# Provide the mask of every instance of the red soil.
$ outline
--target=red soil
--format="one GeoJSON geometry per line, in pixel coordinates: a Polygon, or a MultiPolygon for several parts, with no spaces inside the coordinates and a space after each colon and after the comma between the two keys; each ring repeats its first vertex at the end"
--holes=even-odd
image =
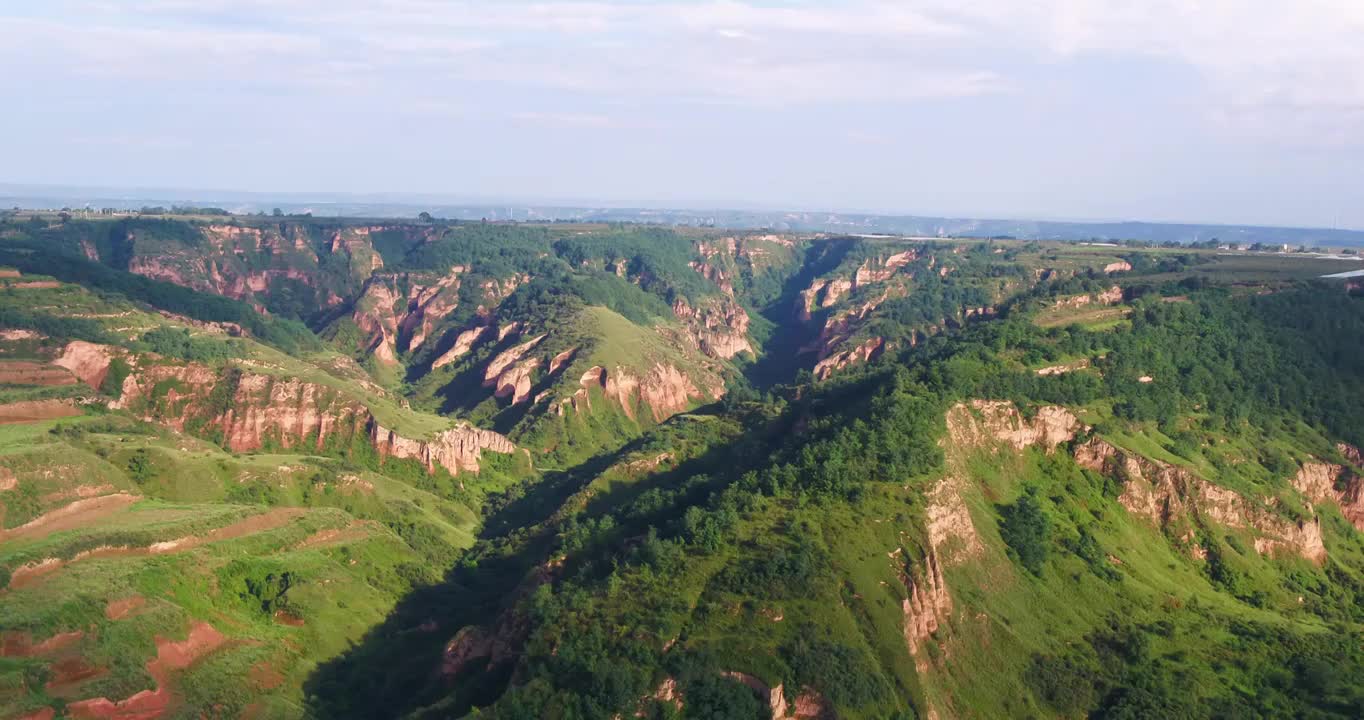
{"type": "Polygon", "coordinates": [[[169,682],[171,672],[184,669],[225,643],[227,639],[209,624],[199,621],[193,624],[185,641],[170,641],[160,637],[156,639],[157,657],[147,662],[147,671],[157,683],[156,690],[144,690],[124,700],[115,702],[103,697],[79,701],[67,705],[67,712],[71,718],[114,720],[153,720],[161,716],[169,706],[172,698],[169,682]]]}
{"type": "Polygon", "coordinates": [[[47,693],[57,697],[71,697],[78,693],[80,685],[89,680],[107,674],[109,669],[93,665],[86,658],[79,656],[73,656],[64,658],[50,664],[48,668],[52,676],[45,686],[47,693]]]}
{"type": "Polygon", "coordinates": [[[47,513],[21,526],[7,530],[0,530],[0,540],[25,539],[39,539],[56,532],[74,529],[89,525],[95,521],[112,514],[141,498],[133,495],[120,493],[76,501],[56,510],[47,513]]]}
{"type": "Polygon", "coordinates": [[[0,384],[58,386],[77,384],[78,380],[74,375],[64,368],[43,363],[27,361],[8,361],[0,361],[0,384]]]}
{"type": "Polygon", "coordinates": [[[56,634],[40,643],[34,644],[29,633],[25,632],[7,632],[0,635],[0,656],[7,657],[28,657],[51,654],[68,647],[83,637],[83,632],[79,631],[68,632],[56,634]]]}
{"type": "Polygon", "coordinates": [[[270,690],[279,687],[285,680],[284,675],[267,662],[261,662],[254,665],[250,670],[248,676],[252,683],[260,690],[270,690]]]}
{"type": "Polygon", "coordinates": [[[29,423],[58,418],[79,415],[83,412],[68,401],[60,400],[29,400],[0,405],[0,425],[29,423]]]}
{"type": "Polygon", "coordinates": [[[126,617],[145,606],[146,600],[141,596],[135,595],[130,597],[111,601],[107,604],[105,611],[106,618],[112,621],[120,620],[126,617]]]}

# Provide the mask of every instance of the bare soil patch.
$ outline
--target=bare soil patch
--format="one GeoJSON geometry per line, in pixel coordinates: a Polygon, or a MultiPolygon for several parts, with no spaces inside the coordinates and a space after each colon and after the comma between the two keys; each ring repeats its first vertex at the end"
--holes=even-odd
{"type": "Polygon", "coordinates": [[[104,697],[82,700],[67,705],[67,713],[73,718],[109,720],[152,720],[163,715],[171,703],[170,673],[182,670],[223,645],[228,640],[208,623],[196,621],[191,627],[188,637],[182,641],[173,641],[158,637],[156,641],[157,657],[147,662],[146,668],[157,684],[156,690],[144,690],[120,701],[112,701],[104,697]]]}
{"type": "Polygon", "coordinates": [[[69,647],[83,637],[83,631],[72,631],[64,633],[59,633],[39,643],[33,643],[31,635],[26,632],[7,632],[0,636],[0,656],[7,657],[30,657],[54,654],[69,647]]]}
{"type": "Polygon", "coordinates": [[[70,401],[54,399],[50,400],[33,400],[10,403],[0,405],[0,425],[29,423],[71,416],[80,415],[82,411],[70,401]]]}
{"type": "Polygon", "coordinates": [[[147,601],[141,595],[135,595],[130,597],[110,601],[107,605],[105,611],[106,618],[113,621],[121,620],[131,615],[145,606],[147,601]]]}
{"type": "Polygon", "coordinates": [[[45,537],[53,533],[88,526],[98,520],[113,514],[139,500],[139,496],[123,493],[119,493],[75,501],[61,508],[49,512],[21,526],[7,530],[0,530],[0,540],[6,541],[17,539],[37,539],[45,537]]]}
{"type": "Polygon", "coordinates": [[[60,386],[76,384],[78,380],[71,372],[64,368],[50,364],[30,361],[8,360],[0,360],[0,384],[25,385],[60,386]]]}

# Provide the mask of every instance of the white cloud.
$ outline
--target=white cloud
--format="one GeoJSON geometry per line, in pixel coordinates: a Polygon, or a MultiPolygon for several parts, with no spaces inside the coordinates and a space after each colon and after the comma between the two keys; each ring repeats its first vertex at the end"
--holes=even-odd
{"type": "Polygon", "coordinates": [[[360,88],[382,94],[386,88],[494,82],[508,86],[579,93],[591,104],[630,98],[771,105],[907,101],[988,94],[1020,89],[1022,67],[1045,68],[1048,63],[1082,63],[1097,55],[1172,63],[1200,76],[1207,89],[1207,115],[1217,122],[1260,129],[1271,135],[1278,129],[1331,126],[1337,136],[1359,127],[1364,86],[1364,2],[1356,0],[860,0],[774,4],[725,0],[644,2],[527,2],[516,0],[56,0],[35,11],[0,10],[0,58],[31,72],[124,79],[200,80],[310,87],[323,91],[360,88]]]}

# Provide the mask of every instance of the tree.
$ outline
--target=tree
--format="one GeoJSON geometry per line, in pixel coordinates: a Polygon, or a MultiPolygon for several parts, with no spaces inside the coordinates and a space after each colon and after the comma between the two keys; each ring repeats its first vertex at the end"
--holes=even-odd
{"type": "Polygon", "coordinates": [[[1014,505],[1003,507],[1003,521],[1000,528],[1001,536],[1017,556],[1020,563],[1034,574],[1039,574],[1046,560],[1048,549],[1049,521],[1036,496],[1037,492],[1035,487],[1029,489],[1014,505]]]}
{"type": "Polygon", "coordinates": [[[433,222],[433,217],[428,211],[424,211],[418,214],[418,220],[425,223],[429,223],[433,222]]]}
{"type": "Polygon", "coordinates": [[[271,215],[274,217],[282,217],[284,214],[280,208],[277,207],[272,209],[271,215]]]}

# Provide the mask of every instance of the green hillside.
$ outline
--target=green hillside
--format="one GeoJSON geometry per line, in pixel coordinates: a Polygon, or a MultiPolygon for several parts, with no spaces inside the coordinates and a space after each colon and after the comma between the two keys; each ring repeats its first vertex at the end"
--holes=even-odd
{"type": "Polygon", "coordinates": [[[0,717],[466,717],[545,718],[1360,717],[1364,696],[1353,678],[1364,668],[1364,461],[1357,409],[1364,394],[1364,309],[1356,287],[1314,279],[1329,260],[1187,249],[690,231],[627,225],[357,222],[208,217],[0,225],[0,717]]]}

